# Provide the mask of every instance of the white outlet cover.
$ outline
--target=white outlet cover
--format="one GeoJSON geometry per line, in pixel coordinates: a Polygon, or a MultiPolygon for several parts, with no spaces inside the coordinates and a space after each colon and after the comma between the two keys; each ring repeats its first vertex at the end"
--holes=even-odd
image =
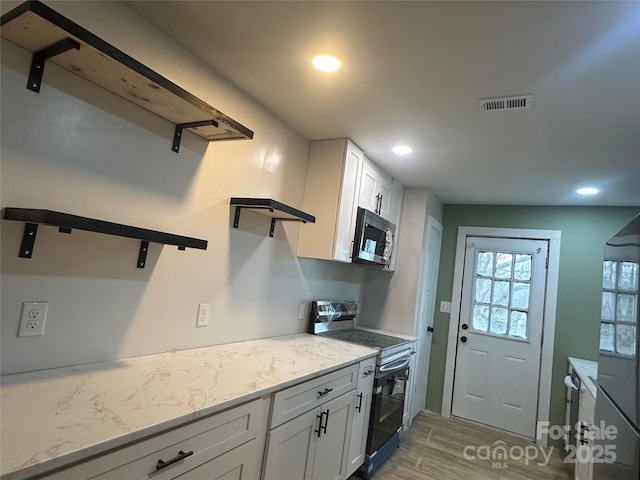
{"type": "Polygon", "coordinates": [[[197,320],[196,327],[205,327],[209,325],[211,307],[211,303],[202,303],[199,304],[197,320]]]}
{"type": "Polygon", "coordinates": [[[299,320],[303,320],[306,319],[307,315],[307,304],[305,303],[300,303],[299,306],[298,314],[298,318],[299,320]]]}
{"type": "Polygon", "coordinates": [[[24,302],[22,310],[18,335],[19,337],[30,336],[41,336],[44,334],[46,319],[48,308],[48,302],[24,302]]]}

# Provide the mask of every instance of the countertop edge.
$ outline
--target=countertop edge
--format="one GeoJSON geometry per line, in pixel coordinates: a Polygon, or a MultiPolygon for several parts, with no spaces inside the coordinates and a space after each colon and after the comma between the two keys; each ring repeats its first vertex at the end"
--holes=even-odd
{"type": "Polygon", "coordinates": [[[585,386],[587,391],[595,398],[597,398],[597,385],[593,382],[592,377],[597,377],[597,372],[598,364],[594,361],[573,357],[568,357],[568,362],[576,372],[585,386]]]}

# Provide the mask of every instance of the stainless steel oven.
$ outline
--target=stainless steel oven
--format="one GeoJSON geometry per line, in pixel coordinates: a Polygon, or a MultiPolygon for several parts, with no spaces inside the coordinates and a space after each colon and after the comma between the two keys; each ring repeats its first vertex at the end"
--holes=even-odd
{"type": "Polygon", "coordinates": [[[412,352],[410,340],[355,327],[355,319],[358,311],[356,302],[347,300],[338,301],[324,300],[312,301],[309,328],[309,332],[378,349],[379,353],[376,362],[376,372],[373,391],[366,452],[364,463],[357,473],[367,480],[395,450],[399,446],[402,427],[406,385],[409,373],[409,363],[412,352]]]}
{"type": "Polygon", "coordinates": [[[410,354],[387,364],[378,367],[375,378],[372,405],[372,409],[367,446],[367,455],[374,458],[385,443],[401,430],[405,397],[405,386],[408,379],[410,354]]]}

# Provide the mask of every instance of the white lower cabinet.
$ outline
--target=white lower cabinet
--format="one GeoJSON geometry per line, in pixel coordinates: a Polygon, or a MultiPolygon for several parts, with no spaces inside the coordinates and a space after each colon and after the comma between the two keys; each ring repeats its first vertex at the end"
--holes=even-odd
{"type": "Polygon", "coordinates": [[[355,401],[355,389],[347,393],[289,421],[269,431],[267,438],[266,456],[263,480],[346,480],[346,455],[351,433],[355,401]]]}
{"type": "Polygon", "coordinates": [[[103,480],[140,480],[144,479],[163,480],[197,480],[230,479],[254,480],[258,478],[262,462],[270,401],[268,396],[166,431],[56,472],[39,478],[50,480],[88,479],[103,480]]]}
{"type": "Polygon", "coordinates": [[[593,475],[593,441],[591,433],[595,429],[594,425],[595,409],[595,398],[588,389],[583,386],[580,391],[578,421],[579,421],[578,434],[578,438],[576,442],[575,469],[574,476],[574,480],[591,480],[593,475]]]}
{"type": "Polygon", "coordinates": [[[409,363],[409,374],[405,386],[405,397],[403,411],[403,430],[407,430],[411,426],[412,420],[411,414],[416,380],[416,370],[417,348],[417,340],[412,342],[412,346],[411,355],[409,363]]]}
{"type": "Polygon", "coordinates": [[[358,381],[356,392],[356,403],[352,427],[351,439],[350,441],[346,476],[349,477],[364,463],[368,436],[370,416],[372,401],[373,386],[375,374],[376,357],[360,362],[358,381]]]}

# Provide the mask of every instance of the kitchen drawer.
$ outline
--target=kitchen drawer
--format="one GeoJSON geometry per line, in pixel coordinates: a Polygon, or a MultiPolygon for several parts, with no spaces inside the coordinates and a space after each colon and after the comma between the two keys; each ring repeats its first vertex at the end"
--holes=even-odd
{"type": "Polygon", "coordinates": [[[256,400],[220,413],[209,416],[107,453],[65,469],[44,478],[48,480],[90,479],[109,480],[128,480],[152,478],[156,480],[165,480],[172,479],[257,438],[259,442],[264,442],[269,406],[269,398],[256,400]],[[187,452],[193,451],[193,454],[160,470],[155,469],[159,460],[168,461],[176,457],[180,451],[187,452]]]}
{"type": "Polygon", "coordinates": [[[368,359],[366,359],[360,362],[359,367],[357,386],[358,388],[369,383],[373,383],[375,375],[377,358],[376,356],[375,356],[368,359]]]}
{"type": "Polygon", "coordinates": [[[279,392],[274,395],[272,416],[269,428],[273,428],[286,422],[328,401],[356,388],[359,368],[357,364],[308,381],[279,392]]]}

